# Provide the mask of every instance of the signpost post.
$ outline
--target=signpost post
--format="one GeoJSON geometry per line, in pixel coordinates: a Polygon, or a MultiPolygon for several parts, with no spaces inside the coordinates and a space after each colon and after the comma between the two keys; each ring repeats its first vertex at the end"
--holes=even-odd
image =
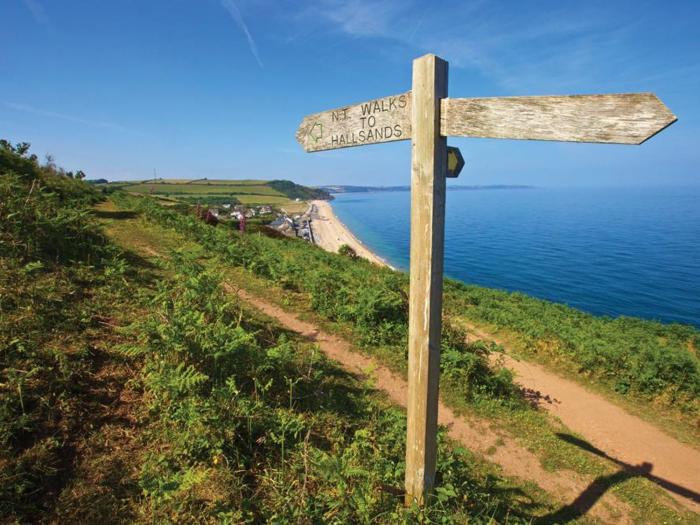
{"type": "Polygon", "coordinates": [[[448,78],[448,63],[432,54],[413,60],[412,91],[310,115],[304,118],[296,133],[297,140],[307,152],[311,152],[401,140],[412,140],[410,280],[406,471],[406,504],[423,504],[434,483],[435,474],[442,296],[446,178],[458,176],[464,164],[459,149],[446,146],[446,136],[631,144],[640,144],[676,121],[676,116],[652,93],[624,94],[482,98],[447,98],[448,78]]]}

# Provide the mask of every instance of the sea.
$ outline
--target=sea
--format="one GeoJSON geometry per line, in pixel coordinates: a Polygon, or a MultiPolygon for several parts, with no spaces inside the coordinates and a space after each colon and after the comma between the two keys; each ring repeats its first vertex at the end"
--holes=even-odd
{"type": "MultiPolygon", "coordinates": [[[[700,188],[598,188],[448,189],[446,208],[445,273],[449,277],[481,286],[519,292],[566,305],[594,314],[614,317],[631,316],[660,321],[690,324],[700,328],[700,188]]],[[[365,245],[398,269],[409,270],[409,243],[410,191],[381,191],[376,192],[336,194],[332,205],[337,216],[365,245]]]]}

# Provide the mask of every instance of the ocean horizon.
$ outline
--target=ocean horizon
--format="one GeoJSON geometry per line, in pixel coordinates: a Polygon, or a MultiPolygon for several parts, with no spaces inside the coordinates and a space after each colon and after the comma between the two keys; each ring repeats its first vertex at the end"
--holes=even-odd
{"type": "MultiPolygon", "coordinates": [[[[669,323],[674,322],[700,326],[700,187],[655,188],[551,188],[533,187],[525,189],[495,189],[448,191],[446,208],[445,275],[470,284],[516,292],[567,305],[596,315],[637,317],[669,323]]],[[[398,191],[334,194],[332,205],[337,216],[365,245],[396,268],[407,271],[409,266],[410,191],[398,191]]]]}

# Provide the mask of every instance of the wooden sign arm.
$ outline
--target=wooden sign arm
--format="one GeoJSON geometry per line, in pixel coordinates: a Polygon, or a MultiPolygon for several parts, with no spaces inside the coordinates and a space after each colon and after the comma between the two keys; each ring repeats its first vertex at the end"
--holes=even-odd
{"type": "Polygon", "coordinates": [[[441,135],[489,138],[627,144],[641,144],[676,121],[676,116],[652,93],[514,97],[480,98],[445,98],[441,104],[441,135]]]}

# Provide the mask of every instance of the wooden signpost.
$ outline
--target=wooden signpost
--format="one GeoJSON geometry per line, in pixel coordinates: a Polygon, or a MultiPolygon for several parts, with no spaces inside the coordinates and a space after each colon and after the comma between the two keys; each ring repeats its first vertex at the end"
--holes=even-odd
{"type": "Polygon", "coordinates": [[[304,118],[296,134],[297,141],[309,152],[411,139],[412,145],[409,337],[406,463],[406,504],[423,504],[434,483],[436,464],[436,445],[441,326],[446,176],[458,176],[464,162],[458,149],[446,147],[446,136],[631,144],[640,144],[676,121],[676,116],[652,93],[626,94],[481,98],[448,98],[448,63],[433,55],[426,55],[413,61],[412,91],[310,115],[304,118]]]}

